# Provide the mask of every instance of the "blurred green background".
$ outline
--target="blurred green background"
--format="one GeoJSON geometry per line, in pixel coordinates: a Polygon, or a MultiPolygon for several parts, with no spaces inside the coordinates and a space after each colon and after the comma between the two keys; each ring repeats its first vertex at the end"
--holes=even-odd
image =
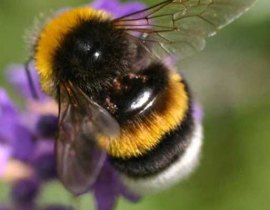
{"type": "MultiPolygon", "coordinates": [[[[270,209],[270,76],[270,0],[258,0],[257,4],[246,14],[229,26],[220,31],[218,35],[208,40],[206,49],[192,57],[181,62],[180,66],[191,86],[195,95],[204,108],[205,112],[204,124],[205,128],[205,138],[200,167],[191,177],[169,190],[159,194],[145,197],[142,201],[134,205],[121,199],[118,205],[117,210],[135,209],[152,210],[170,209],[175,210],[207,210],[211,209],[228,210],[251,209],[266,210],[270,209]]],[[[31,28],[33,21],[40,13],[68,6],[75,6],[88,3],[88,0],[48,0],[44,1],[28,0],[0,0],[0,52],[1,86],[9,87],[5,80],[3,72],[6,66],[11,63],[23,63],[28,56],[23,37],[25,30],[31,28]]],[[[71,199],[58,184],[53,183],[44,190],[40,203],[56,202],[71,203],[71,199]]],[[[86,196],[82,200],[81,209],[93,209],[90,196],[86,196]]],[[[1,203],[7,199],[8,188],[1,185],[0,194],[1,203]]],[[[150,5],[160,1],[154,0],[146,0],[146,4],[150,5]]]]}

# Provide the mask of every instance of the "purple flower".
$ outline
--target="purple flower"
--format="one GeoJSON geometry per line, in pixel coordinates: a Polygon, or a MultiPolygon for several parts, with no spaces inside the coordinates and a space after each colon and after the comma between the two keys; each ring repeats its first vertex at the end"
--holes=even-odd
{"type": "Polygon", "coordinates": [[[0,144],[0,177],[2,177],[6,168],[7,163],[9,159],[11,156],[11,147],[8,145],[4,144],[0,144]]]}
{"type": "Polygon", "coordinates": [[[15,128],[17,124],[18,120],[18,113],[17,109],[13,103],[11,101],[4,90],[0,88],[0,177],[5,175],[4,174],[7,166],[7,163],[9,159],[14,151],[14,144],[16,136],[14,136],[13,131],[15,128]]]}
{"type": "Polygon", "coordinates": [[[138,196],[130,192],[126,189],[121,181],[119,176],[115,170],[112,167],[108,161],[106,161],[95,183],[92,188],[96,201],[96,205],[98,210],[106,210],[113,209],[119,196],[122,196],[132,202],[136,202],[140,199],[139,198],[138,196]]]}
{"type": "Polygon", "coordinates": [[[54,153],[54,139],[57,128],[56,114],[57,106],[51,106],[55,102],[42,93],[38,83],[38,78],[35,70],[32,65],[30,69],[39,94],[39,101],[33,100],[25,73],[23,65],[14,65],[8,68],[8,79],[12,84],[25,99],[26,108],[20,111],[9,98],[4,90],[0,89],[0,111],[1,115],[0,122],[0,160],[1,164],[0,173],[0,178],[9,180],[14,182],[11,192],[12,204],[16,206],[12,209],[24,210],[37,209],[35,202],[35,198],[37,198],[40,190],[40,186],[50,180],[57,178],[56,173],[56,169],[54,153]]]}
{"type": "Polygon", "coordinates": [[[11,101],[4,90],[2,89],[0,89],[0,143],[3,144],[9,144],[13,141],[14,135],[13,137],[12,132],[7,132],[5,131],[12,130],[13,130],[15,124],[17,124],[18,118],[18,113],[17,108],[11,101]]]}
{"type": "Polygon", "coordinates": [[[195,120],[195,121],[200,122],[203,120],[203,111],[201,107],[198,103],[194,103],[192,106],[192,110],[193,116],[195,120]]]}
{"type": "Polygon", "coordinates": [[[33,179],[21,179],[14,183],[13,188],[12,186],[11,197],[12,199],[15,204],[21,206],[26,206],[31,205],[34,203],[39,191],[39,183],[37,180],[33,179]]]}
{"type": "MultiPolygon", "coordinates": [[[[53,137],[57,129],[56,115],[51,114],[45,115],[42,112],[39,116],[36,110],[32,114],[36,120],[34,120],[35,124],[34,129],[29,123],[23,124],[24,120],[24,114],[17,111],[15,106],[9,101],[7,95],[3,101],[6,108],[10,110],[10,113],[14,114],[14,120],[9,124],[13,128],[11,136],[11,130],[0,130],[9,138],[5,138],[7,142],[12,143],[12,149],[13,153],[9,156],[29,164],[33,167],[34,173],[27,179],[17,180],[12,189],[12,196],[14,203],[22,205],[22,203],[29,207],[34,205],[35,198],[38,197],[39,187],[42,183],[56,178],[56,169],[54,153],[54,140],[49,138],[53,137]]],[[[92,188],[92,190],[96,200],[96,205],[98,210],[109,210],[114,207],[119,196],[122,196],[130,201],[135,202],[139,200],[138,196],[134,195],[126,189],[117,173],[111,166],[108,161],[106,161],[95,183],[92,188]]],[[[18,73],[18,76],[23,71],[23,67],[16,66],[16,69],[12,69],[13,73],[18,73]]],[[[8,154],[9,150],[2,146],[1,148],[8,154]]],[[[57,208],[59,207],[50,207],[49,209],[57,208]]],[[[40,101],[40,105],[45,102],[40,101]]],[[[24,80],[20,83],[23,84],[24,80]]],[[[31,111],[30,109],[25,112],[31,111]]]]}
{"type": "Polygon", "coordinates": [[[38,135],[43,138],[53,138],[57,135],[58,127],[58,120],[57,116],[52,114],[47,114],[49,115],[44,115],[39,118],[36,124],[36,130],[38,135]]]}
{"type": "Polygon", "coordinates": [[[112,14],[115,18],[123,16],[137,11],[141,10],[145,8],[145,5],[142,4],[138,2],[121,3],[117,0],[95,0],[94,2],[89,5],[92,7],[98,9],[104,10],[112,14]]]}
{"type": "MultiPolygon", "coordinates": [[[[21,94],[20,95],[24,97],[28,100],[30,100],[32,99],[32,95],[28,80],[27,81],[27,76],[25,72],[25,68],[23,65],[15,64],[17,65],[12,65],[8,66],[7,71],[7,76],[8,80],[13,86],[17,92],[21,94]]],[[[32,63],[29,64],[29,65],[31,76],[32,77],[35,89],[39,98],[39,100],[44,100],[49,98],[42,92],[39,82],[38,76],[34,68],[34,64],[32,63]]]]}
{"type": "MultiPolygon", "coordinates": [[[[49,181],[57,178],[54,151],[54,143],[58,127],[57,116],[58,108],[56,103],[42,92],[40,86],[37,73],[32,62],[29,67],[35,88],[37,92],[39,100],[33,99],[23,65],[12,65],[8,67],[7,76],[8,80],[25,100],[25,108],[21,110],[11,101],[4,90],[0,88],[0,179],[6,176],[13,182],[11,193],[11,197],[13,206],[3,206],[3,210],[16,209],[20,210],[41,209],[36,202],[41,189],[40,186],[45,184],[49,181]]],[[[133,202],[139,201],[139,197],[133,194],[126,189],[117,173],[112,167],[108,161],[106,161],[98,177],[91,190],[96,200],[96,205],[98,210],[110,210],[115,207],[117,199],[121,196],[133,202]]],[[[90,6],[99,9],[105,10],[110,13],[115,17],[119,17],[145,8],[142,4],[136,2],[126,3],[121,3],[116,0],[96,0],[90,6]]],[[[42,207],[42,209],[51,210],[70,210],[73,208],[57,205],[42,207]]]]}
{"type": "Polygon", "coordinates": [[[46,154],[40,154],[39,157],[34,160],[33,166],[35,167],[37,175],[40,179],[45,181],[55,179],[57,176],[56,166],[54,153],[49,152],[46,154]]]}

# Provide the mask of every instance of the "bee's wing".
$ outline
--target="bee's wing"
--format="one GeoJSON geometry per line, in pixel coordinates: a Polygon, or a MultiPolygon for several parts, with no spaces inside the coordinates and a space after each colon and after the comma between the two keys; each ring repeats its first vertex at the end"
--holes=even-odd
{"type": "Polygon", "coordinates": [[[167,0],[156,5],[146,9],[118,18],[113,21],[116,26],[130,32],[138,40],[140,44],[157,57],[160,58],[176,53],[182,58],[190,55],[195,51],[202,50],[205,45],[205,38],[214,35],[217,31],[237,18],[249,8],[257,0],[167,0]]]}
{"type": "Polygon", "coordinates": [[[100,150],[97,141],[97,135],[103,135],[108,136],[108,141],[102,144],[109,144],[109,139],[118,136],[120,131],[119,125],[109,113],[100,106],[94,102],[78,88],[76,88],[70,83],[59,85],[59,136],[56,143],[56,151],[58,176],[68,190],[75,195],[79,195],[85,192],[87,192],[96,179],[106,157],[105,151],[100,150]]]}

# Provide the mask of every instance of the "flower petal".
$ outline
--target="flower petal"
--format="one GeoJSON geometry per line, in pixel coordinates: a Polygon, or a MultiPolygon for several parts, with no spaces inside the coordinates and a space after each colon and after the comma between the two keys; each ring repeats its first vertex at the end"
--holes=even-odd
{"type": "Polygon", "coordinates": [[[196,122],[201,122],[203,118],[203,112],[202,108],[199,104],[195,102],[195,103],[192,104],[192,113],[194,118],[196,122]]]}
{"type": "Polygon", "coordinates": [[[141,197],[135,194],[128,189],[127,188],[121,181],[119,184],[119,195],[120,193],[123,197],[131,202],[135,202],[133,203],[140,201],[141,197]]]}
{"type": "Polygon", "coordinates": [[[1,144],[0,145],[0,178],[1,178],[4,172],[7,165],[7,163],[9,159],[11,156],[11,149],[9,145],[1,144]]]}
{"type": "MultiPolygon", "coordinates": [[[[22,65],[13,64],[8,67],[6,72],[8,81],[11,83],[22,96],[28,98],[26,99],[31,99],[33,98],[28,79],[26,74],[25,67],[22,65]]],[[[32,63],[29,65],[31,77],[33,81],[35,90],[37,91],[38,96],[40,100],[42,100],[46,98],[45,94],[42,91],[39,82],[39,80],[37,72],[34,67],[33,63],[32,63]]]]}
{"type": "Polygon", "coordinates": [[[18,112],[17,113],[17,108],[12,101],[11,101],[6,92],[4,89],[0,88],[0,118],[1,120],[6,117],[8,118],[12,118],[13,120],[13,117],[17,116],[18,112]]]}
{"type": "Polygon", "coordinates": [[[16,182],[13,186],[11,193],[11,197],[14,203],[18,205],[29,205],[33,204],[35,199],[37,196],[39,192],[39,182],[32,177],[32,178],[27,179],[23,179],[16,182]]]}
{"type": "Polygon", "coordinates": [[[89,5],[92,7],[98,9],[104,10],[112,14],[115,18],[120,17],[127,14],[135,12],[141,10],[145,8],[145,5],[141,3],[138,2],[122,3],[117,0],[95,0],[94,2],[89,5]]]}
{"type": "Polygon", "coordinates": [[[114,172],[108,161],[106,161],[98,177],[96,182],[93,187],[93,191],[96,201],[96,205],[98,210],[109,210],[113,209],[116,204],[116,203],[118,196],[118,180],[115,180],[115,177],[114,172]]]}
{"type": "Polygon", "coordinates": [[[14,135],[14,139],[12,147],[13,147],[13,157],[20,160],[25,161],[31,160],[30,159],[34,150],[34,146],[33,137],[31,133],[26,128],[21,125],[17,124],[18,125],[14,125],[13,133],[14,135]]]}

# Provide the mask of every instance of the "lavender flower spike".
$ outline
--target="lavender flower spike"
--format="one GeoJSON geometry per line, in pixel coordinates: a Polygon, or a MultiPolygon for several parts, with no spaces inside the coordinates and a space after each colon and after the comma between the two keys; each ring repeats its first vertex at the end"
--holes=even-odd
{"type": "MultiPolygon", "coordinates": [[[[9,98],[4,90],[0,89],[0,180],[2,175],[11,174],[19,175],[13,181],[13,186],[11,192],[11,197],[13,202],[11,206],[2,205],[6,210],[13,209],[25,209],[68,210],[72,208],[55,204],[48,206],[44,206],[40,207],[36,200],[39,196],[39,192],[42,190],[41,186],[52,180],[57,179],[54,151],[54,146],[57,130],[57,105],[54,100],[45,95],[41,90],[37,73],[32,62],[29,67],[33,80],[34,85],[38,94],[40,100],[33,100],[23,65],[13,65],[9,66],[7,74],[8,80],[25,100],[25,109],[21,110],[15,106],[9,98]],[[16,166],[15,173],[12,166],[16,166]],[[20,167],[27,170],[18,170],[20,167]]],[[[112,167],[108,161],[106,161],[96,181],[91,190],[96,200],[96,205],[98,210],[110,210],[114,208],[119,197],[121,196],[133,202],[139,201],[139,197],[128,191],[123,184],[118,174],[112,167]]],[[[144,5],[136,2],[126,3],[121,3],[116,0],[95,0],[92,4],[88,4],[89,6],[106,11],[112,14],[114,18],[146,8],[144,5]]]]}

